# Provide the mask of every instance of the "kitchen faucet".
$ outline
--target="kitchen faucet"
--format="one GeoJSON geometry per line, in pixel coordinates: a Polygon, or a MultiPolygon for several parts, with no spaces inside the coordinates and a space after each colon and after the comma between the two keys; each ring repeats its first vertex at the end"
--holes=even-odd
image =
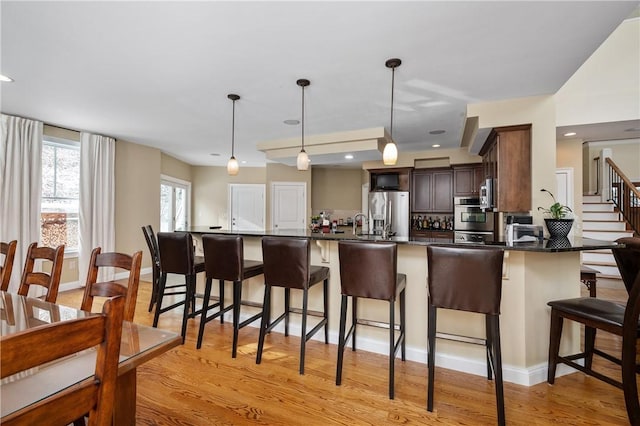
{"type": "Polygon", "coordinates": [[[353,223],[353,227],[352,231],[354,236],[358,234],[356,234],[357,229],[358,217],[362,217],[362,230],[364,230],[364,225],[366,221],[366,215],[362,213],[358,213],[354,216],[353,223]]]}

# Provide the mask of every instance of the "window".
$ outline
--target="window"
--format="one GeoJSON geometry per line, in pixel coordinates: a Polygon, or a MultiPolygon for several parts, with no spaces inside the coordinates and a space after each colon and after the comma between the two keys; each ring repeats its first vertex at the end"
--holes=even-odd
{"type": "Polygon", "coordinates": [[[73,141],[49,137],[45,135],[43,142],[42,157],[42,193],[41,216],[41,244],[50,247],[55,247],[61,244],[65,244],[65,253],[77,252],[78,248],[79,225],[78,221],[79,213],[80,150],[80,143],[73,141]]]}
{"type": "Polygon", "coordinates": [[[161,177],[160,198],[160,232],[171,232],[178,229],[186,229],[189,225],[191,186],[190,182],[162,175],[161,177]]]}

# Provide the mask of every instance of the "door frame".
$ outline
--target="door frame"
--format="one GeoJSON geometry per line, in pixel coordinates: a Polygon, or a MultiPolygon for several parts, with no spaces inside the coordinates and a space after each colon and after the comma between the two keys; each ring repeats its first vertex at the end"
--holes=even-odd
{"type": "Polygon", "coordinates": [[[297,186],[302,188],[304,197],[303,198],[303,211],[305,212],[303,215],[303,227],[300,229],[306,229],[308,225],[307,222],[308,211],[307,206],[307,183],[298,181],[290,182],[292,181],[271,181],[270,192],[271,203],[270,210],[270,229],[275,230],[275,225],[274,221],[275,215],[275,208],[276,204],[275,199],[275,188],[280,185],[287,184],[285,185],[297,186]]]}
{"type": "MultiPolygon", "coordinates": [[[[229,183],[228,186],[228,196],[227,201],[228,209],[227,213],[228,217],[228,229],[233,231],[232,221],[233,217],[232,204],[232,189],[235,187],[245,187],[243,188],[252,187],[257,188],[262,190],[262,210],[263,224],[266,223],[266,184],[251,184],[229,183]]],[[[263,228],[264,231],[264,225],[263,228]]]]}

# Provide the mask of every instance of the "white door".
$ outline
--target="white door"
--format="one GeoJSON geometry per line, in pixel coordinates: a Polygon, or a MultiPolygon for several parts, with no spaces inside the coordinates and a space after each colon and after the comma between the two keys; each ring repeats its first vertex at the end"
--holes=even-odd
{"type": "Polygon", "coordinates": [[[229,184],[229,204],[230,209],[229,216],[230,219],[229,228],[234,231],[263,231],[265,227],[265,185],[255,184],[229,184]]]}
{"type": "Polygon", "coordinates": [[[305,229],[307,225],[306,220],[306,183],[302,182],[272,182],[272,215],[271,219],[272,223],[272,229],[305,229]]]}
{"type": "MultiPolygon", "coordinates": [[[[556,171],[557,188],[554,194],[557,201],[564,205],[568,206],[572,211],[574,210],[573,183],[573,168],[558,168],[556,171]]],[[[574,235],[575,226],[573,226],[569,234],[570,236],[574,235]]]]}
{"type": "Polygon", "coordinates": [[[160,232],[170,232],[180,229],[187,229],[190,225],[190,209],[191,183],[189,182],[167,176],[161,176],[160,221],[160,232]]]}

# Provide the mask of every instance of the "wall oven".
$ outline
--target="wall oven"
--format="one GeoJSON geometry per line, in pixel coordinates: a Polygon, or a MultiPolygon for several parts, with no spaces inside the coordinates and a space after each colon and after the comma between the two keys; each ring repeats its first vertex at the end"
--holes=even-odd
{"type": "Polygon", "coordinates": [[[459,232],[480,233],[493,235],[494,229],[494,213],[490,211],[484,211],[481,207],[479,198],[454,197],[454,231],[459,232]]]}

